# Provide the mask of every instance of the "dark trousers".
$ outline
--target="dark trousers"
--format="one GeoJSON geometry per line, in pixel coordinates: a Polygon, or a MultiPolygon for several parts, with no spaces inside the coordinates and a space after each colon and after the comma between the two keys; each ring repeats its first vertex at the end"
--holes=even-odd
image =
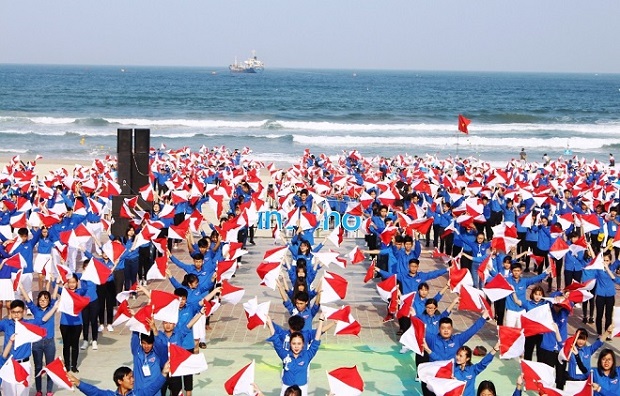
{"type": "Polygon", "coordinates": [[[494,302],[495,318],[496,316],[497,325],[502,326],[504,322],[506,300],[506,298],[505,297],[494,302]]]}
{"type": "Polygon", "coordinates": [[[582,278],[582,271],[578,271],[566,270],[565,268],[564,273],[565,283],[565,287],[569,286],[572,282],[574,279],[576,282],[580,282],[582,278]]]}
{"type": "Polygon", "coordinates": [[[432,228],[433,228],[433,247],[435,248],[439,247],[439,238],[440,236],[443,232],[443,228],[438,225],[436,225],[434,224],[432,228]]]}
{"type": "Polygon", "coordinates": [[[403,333],[409,329],[411,325],[411,321],[410,317],[406,316],[404,316],[399,318],[398,317],[399,326],[399,330],[403,332],[403,333]]]}
{"type": "MultiPolygon", "coordinates": [[[[43,358],[45,358],[45,363],[46,365],[52,362],[55,358],[56,351],[54,339],[52,338],[46,338],[32,344],[32,353],[34,362],[35,372],[38,374],[41,370],[43,366],[43,358]]],[[[37,392],[42,391],[42,376],[38,375],[35,378],[36,388],[37,392]]],[[[48,375],[47,380],[47,392],[52,392],[54,383],[48,375]]]]}
{"type": "MultiPolygon", "coordinates": [[[[422,363],[425,363],[430,361],[430,356],[425,351],[424,355],[417,355],[417,353],[415,359],[416,371],[416,376],[417,374],[417,370],[418,366],[422,363]]],[[[429,390],[428,389],[426,383],[421,381],[420,384],[421,384],[422,394],[425,396],[435,396],[435,394],[429,390]]]]}
{"type": "Polygon", "coordinates": [[[151,249],[152,245],[149,244],[138,249],[139,254],[138,263],[139,264],[138,271],[138,278],[141,280],[146,280],[146,275],[150,268],[153,263],[153,258],[151,249]]]}
{"type": "Polygon", "coordinates": [[[528,360],[532,360],[534,348],[536,348],[537,361],[541,361],[541,357],[540,353],[541,349],[540,347],[542,340],[542,334],[539,334],[526,337],[525,338],[524,359],[528,360]]]}
{"type": "Polygon", "coordinates": [[[83,332],[83,339],[87,342],[89,339],[89,328],[90,328],[92,337],[92,341],[98,341],[98,326],[99,304],[99,299],[91,302],[83,309],[81,313],[83,324],[82,330],[83,332]]]}
{"type": "Polygon", "coordinates": [[[111,325],[113,322],[113,310],[116,304],[116,291],[114,281],[109,281],[102,285],[97,285],[97,290],[99,305],[99,309],[98,316],[100,324],[107,324],[111,325]]]}
{"type": "Polygon", "coordinates": [[[170,390],[170,396],[176,396],[180,394],[182,390],[182,377],[168,377],[166,381],[161,390],[161,396],[166,396],[167,392],[167,390],[170,390]]]}
{"type": "Polygon", "coordinates": [[[113,273],[113,278],[115,289],[115,295],[123,291],[125,280],[125,274],[124,269],[119,269],[121,270],[115,270],[113,273]]]}
{"type": "Polygon", "coordinates": [[[596,320],[595,320],[597,332],[598,335],[603,335],[603,329],[602,324],[603,314],[605,317],[605,325],[604,329],[608,328],[612,322],[612,318],[613,308],[615,304],[615,297],[613,296],[606,297],[602,296],[596,296],[595,305],[596,303],[596,320]]]}
{"type": "Polygon", "coordinates": [[[65,367],[68,371],[72,367],[77,367],[77,363],[79,352],[79,341],[82,329],[82,325],[64,325],[60,324],[60,329],[63,342],[63,355],[65,367]]]}
{"type": "Polygon", "coordinates": [[[125,260],[124,276],[125,276],[124,280],[124,284],[125,290],[129,290],[133,284],[137,282],[137,278],[138,272],[139,262],[138,258],[130,260],[125,260]]]}
{"type": "Polygon", "coordinates": [[[559,363],[558,358],[558,351],[550,351],[543,349],[538,349],[538,361],[544,363],[549,366],[555,368],[556,376],[556,387],[559,389],[563,389],[566,382],[566,363],[559,363]]]}

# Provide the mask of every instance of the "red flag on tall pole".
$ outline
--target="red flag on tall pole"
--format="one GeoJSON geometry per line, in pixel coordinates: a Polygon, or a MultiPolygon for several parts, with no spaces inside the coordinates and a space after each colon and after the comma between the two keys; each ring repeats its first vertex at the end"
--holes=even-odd
{"type": "Polygon", "coordinates": [[[458,130],[463,133],[468,134],[468,126],[471,122],[472,121],[468,119],[463,116],[464,115],[459,114],[458,117],[458,130]]]}

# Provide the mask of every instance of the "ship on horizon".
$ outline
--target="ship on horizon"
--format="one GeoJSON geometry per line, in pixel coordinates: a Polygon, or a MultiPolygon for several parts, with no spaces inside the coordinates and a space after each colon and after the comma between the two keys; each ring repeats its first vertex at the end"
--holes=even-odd
{"type": "Polygon", "coordinates": [[[252,53],[252,57],[242,62],[238,62],[236,57],[233,64],[229,65],[229,69],[231,73],[259,73],[264,71],[264,64],[262,61],[258,60],[254,50],[252,53]]]}

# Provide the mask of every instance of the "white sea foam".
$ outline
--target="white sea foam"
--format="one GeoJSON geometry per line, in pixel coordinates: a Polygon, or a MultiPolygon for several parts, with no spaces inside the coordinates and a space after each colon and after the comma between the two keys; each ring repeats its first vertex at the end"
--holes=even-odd
{"type": "Polygon", "coordinates": [[[364,146],[421,146],[442,147],[459,145],[463,147],[515,147],[540,148],[544,147],[565,149],[568,143],[570,147],[582,149],[597,149],[609,144],[620,144],[620,139],[603,139],[581,138],[577,137],[567,138],[556,137],[547,139],[535,138],[502,138],[496,137],[490,138],[472,135],[454,136],[429,137],[413,136],[409,137],[401,136],[388,137],[384,136],[317,136],[293,135],[293,141],[302,145],[355,147],[364,146]]]}
{"type": "Polygon", "coordinates": [[[109,122],[123,125],[140,126],[159,126],[166,127],[175,126],[199,128],[260,128],[266,124],[269,120],[251,121],[214,120],[170,119],[133,119],[111,118],[106,120],[109,122]]]}
{"type": "Polygon", "coordinates": [[[26,149],[8,149],[0,148],[0,153],[9,153],[22,154],[27,153],[30,151],[26,149]]]}

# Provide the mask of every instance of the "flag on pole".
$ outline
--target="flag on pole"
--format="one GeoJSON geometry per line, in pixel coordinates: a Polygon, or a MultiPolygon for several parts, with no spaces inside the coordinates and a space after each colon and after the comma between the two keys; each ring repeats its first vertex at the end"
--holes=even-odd
{"type": "Polygon", "coordinates": [[[463,133],[468,134],[468,127],[471,122],[471,120],[467,118],[460,114],[458,116],[458,130],[463,133]]]}

